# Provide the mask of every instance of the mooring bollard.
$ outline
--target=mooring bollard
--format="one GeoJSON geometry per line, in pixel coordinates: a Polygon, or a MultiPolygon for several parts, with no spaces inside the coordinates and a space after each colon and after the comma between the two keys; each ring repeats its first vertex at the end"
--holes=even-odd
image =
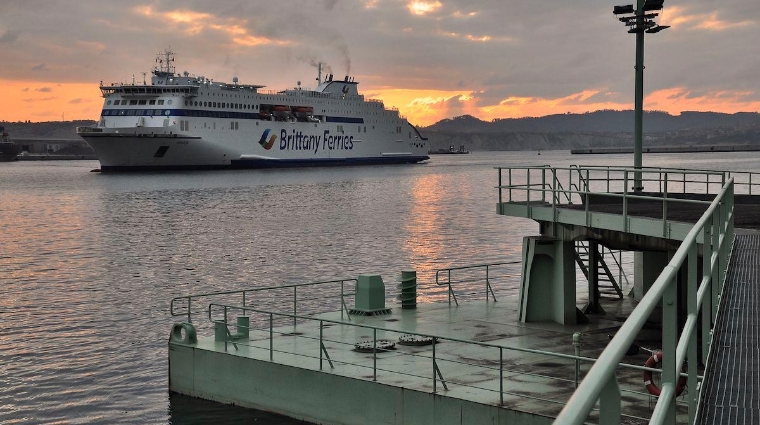
{"type": "Polygon", "coordinates": [[[401,301],[402,309],[416,309],[416,289],[417,285],[416,272],[415,270],[406,270],[401,272],[401,275],[399,281],[400,282],[397,286],[402,292],[396,297],[401,301]]]}

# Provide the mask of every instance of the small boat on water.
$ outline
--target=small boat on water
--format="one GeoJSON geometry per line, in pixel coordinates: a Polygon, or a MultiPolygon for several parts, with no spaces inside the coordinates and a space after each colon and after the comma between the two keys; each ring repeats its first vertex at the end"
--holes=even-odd
{"type": "Polygon", "coordinates": [[[21,151],[21,146],[13,142],[10,138],[4,127],[0,126],[0,162],[8,162],[17,160],[18,155],[21,151]]]}
{"type": "Polygon", "coordinates": [[[470,154],[469,150],[466,149],[464,145],[459,145],[461,146],[457,149],[452,145],[451,145],[448,150],[444,149],[440,149],[432,151],[429,151],[429,154],[470,154]]]}
{"type": "Polygon", "coordinates": [[[104,103],[98,123],[92,127],[78,127],[77,132],[94,150],[104,171],[229,168],[257,168],[302,166],[418,163],[428,159],[428,140],[394,108],[386,108],[381,101],[366,99],[358,91],[355,78],[334,79],[331,73],[323,78],[320,64],[315,90],[297,88],[280,91],[264,91],[262,85],[240,84],[236,76],[231,83],[223,83],[201,76],[175,73],[173,52],[166,51],[158,55],[150,82],[126,84],[100,84],[104,103]]]}

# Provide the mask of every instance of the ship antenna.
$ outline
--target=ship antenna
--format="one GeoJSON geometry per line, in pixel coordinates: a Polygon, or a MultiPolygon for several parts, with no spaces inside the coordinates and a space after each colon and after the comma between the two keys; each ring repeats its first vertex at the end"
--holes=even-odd
{"type": "Polygon", "coordinates": [[[173,63],[175,62],[174,53],[170,50],[166,50],[162,53],[157,54],[156,62],[158,63],[156,70],[160,73],[169,74],[173,75],[175,70],[173,63]]]}

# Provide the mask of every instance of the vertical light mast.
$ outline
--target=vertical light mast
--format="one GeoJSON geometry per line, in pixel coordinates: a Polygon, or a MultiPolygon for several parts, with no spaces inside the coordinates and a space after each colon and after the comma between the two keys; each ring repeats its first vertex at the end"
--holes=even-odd
{"type": "MultiPolygon", "coordinates": [[[[614,15],[629,28],[628,33],[636,34],[635,90],[634,152],[634,168],[640,170],[642,166],[643,124],[643,82],[644,60],[644,33],[656,33],[670,27],[657,24],[654,20],[659,13],[646,13],[651,11],[662,10],[664,0],[637,0],[636,9],[632,5],[615,6],[613,10],[614,15]]],[[[643,191],[643,183],[640,171],[635,171],[633,190],[639,192],[643,191]]]]}

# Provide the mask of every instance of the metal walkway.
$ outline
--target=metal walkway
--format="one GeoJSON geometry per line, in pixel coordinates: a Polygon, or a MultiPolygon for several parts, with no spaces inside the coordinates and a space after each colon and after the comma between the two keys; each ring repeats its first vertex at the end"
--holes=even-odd
{"type": "Polygon", "coordinates": [[[760,423],[760,235],[736,235],[734,250],[730,262],[717,321],[714,331],[714,353],[710,354],[708,373],[705,379],[697,424],[753,424],[760,423]]]}

